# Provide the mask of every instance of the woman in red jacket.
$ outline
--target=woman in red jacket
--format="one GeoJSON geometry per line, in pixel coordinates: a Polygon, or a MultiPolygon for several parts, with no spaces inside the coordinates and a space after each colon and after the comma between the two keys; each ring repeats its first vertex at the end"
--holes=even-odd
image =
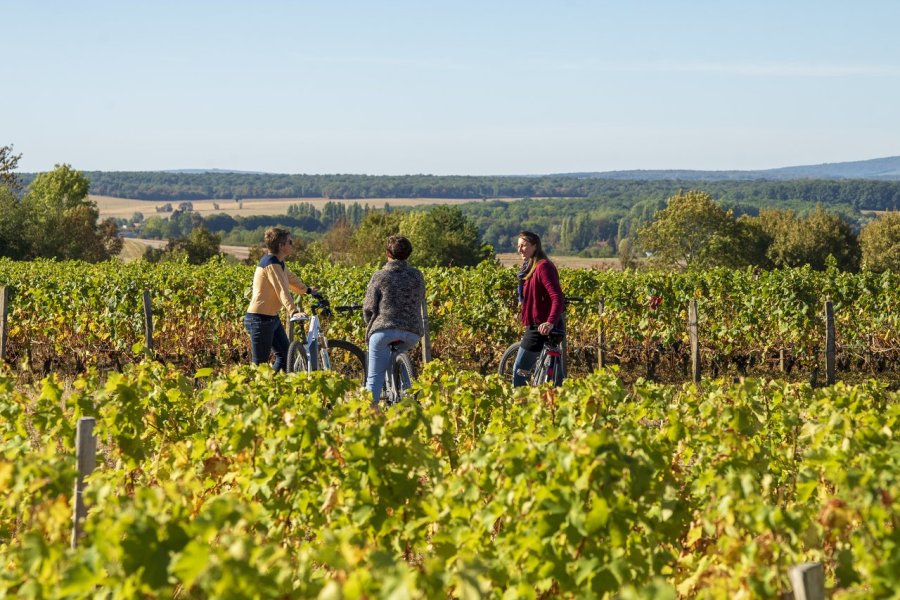
{"type": "MultiPolygon", "coordinates": [[[[558,271],[542,249],[540,236],[528,231],[522,231],[519,235],[517,249],[524,262],[519,274],[519,298],[521,305],[520,318],[526,329],[513,367],[513,386],[525,385],[542,348],[549,341],[551,333],[558,336],[564,333],[564,322],[563,318],[565,307],[564,298],[559,281],[558,271]]],[[[562,382],[559,378],[556,383],[562,382]]]]}

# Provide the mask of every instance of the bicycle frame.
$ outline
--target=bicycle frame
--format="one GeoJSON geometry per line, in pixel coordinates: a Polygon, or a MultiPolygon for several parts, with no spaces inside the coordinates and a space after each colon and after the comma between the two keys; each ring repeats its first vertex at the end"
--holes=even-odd
{"type": "MultiPolygon", "coordinates": [[[[532,387],[538,386],[548,381],[562,380],[565,374],[563,340],[558,343],[552,344],[548,343],[542,348],[532,370],[527,374],[529,382],[532,387]]],[[[522,376],[526,372],[520,372],[522,376]]]]}
{"type": "Polygon", "coordinates": [[[539,363],[539,369],[537,369],[535,375],[539,378],[544,380],[541,383],[548,381],[556,381],[557,377],[561,380],[565,374],[563,359],[564,353],[562,347],[562,343],[559,344],[547,345],[542,349],[542,358],[539,363]]]}
{"type": "MultiPolygon", "coordinates": [[[[327,364],[319,365],[319,350],[320,346],[327,349],[327,341],[322,330],[321,323],[317,310],[323,303],[325,311],[330,309],[326,299],[320,296],[314,296],[317,300],[319,304],[314,305],[310,316],[299,319],[295,321],[302,329],[304,321],[309,321],[309,327],[306,333],[306,341],[301,345],[306,358],[306,368],[307,372],[311,372],[322,369],[330,369],[329,359],[326,354],[323,361],[327,364]]],[[[293,340],[293,334],[289,336],[293,340]]]]}
{"type": "Polygon", "coordinates": [[[319,355],[318,350],[321,336],[323,345],[327,344],[322,335],[319,316],[313,315],[310,319],[309,330],[307,334],[307,340],[304,346],[308,359],[307,366],[309,372],[315,371],[321,368],[327,368],[331,365],[318,365],[319,355]]]}

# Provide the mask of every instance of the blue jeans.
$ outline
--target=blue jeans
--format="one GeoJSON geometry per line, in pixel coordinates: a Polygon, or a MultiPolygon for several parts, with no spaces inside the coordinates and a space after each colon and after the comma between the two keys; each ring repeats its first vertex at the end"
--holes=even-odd
{"type": "Polygon", "coordinates": [[[413,347],[418,341],[420,336],[409,331],[398,329],[378,330],[371,334],[368,341],[368,366],[366,387],[373,395],[373,404],[377,404],[383,388],[389,366],[391,352],[390,344],[396,341],[402,342],[398,347],[398,351],[405,351],[413,347]]]}
{"type": "Polygon", "coordinates": [[[520,346],[514,362],[513,371],[513,386],[516,387],[527,385],[530,378],[530,373],[533,369],[541,351],[529,351],[520,346]],[[522,375],[521,371],[527,373],[522,375]]]}
{"type": "Polygon", "coordinates": [[[252,362],[257,365],[269,361],[270,351],[274,351],[275,357],[273,368],[277,371],[285,371],[289,344],[289,340],[280,319],[276,315],[274,316],[246,313],[244,317],[244,325],[250,337],[252,362]]]}

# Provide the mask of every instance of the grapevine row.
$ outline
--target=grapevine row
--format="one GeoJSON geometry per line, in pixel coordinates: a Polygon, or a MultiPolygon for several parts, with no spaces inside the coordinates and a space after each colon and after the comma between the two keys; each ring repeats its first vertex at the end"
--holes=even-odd
{"type": "Polygon", "coordinates": [[[75,381],[69,393],[52,377],[31,396],[15,391],[10,375],[0,376],[0,485],[8,494],[0,509],[0,595],[25,598],[82,597],[99,592],[106,598],[155,597],[533,597],[775,597],[788,588],[787,568],[804,560],[824,563],[834,598],[889,595],[900,583],[897,547],[900,500],[900,396],[875,382],[824,388],[749,379],[737,385],[715,382],[680,389],[642,381],[631,387],[602,372],[567,382],[563,389],[512,389],[495,376],[484,377],[440,361],[429,364],[415,388],[418,400],[381,412],[368,410],[368,399],[354,384],[327,374],[278,376],[265,368],[240,367],[218,376],[191,378],[155,362],[128,368],[103,380],[95,372],[75,381]],[[98,464],[83,493],[89,509],[78,548],[69,550],[74,463],[74,422],[85,414],[97,418],[98,464]]]}
{"type": "MultiPolygon", "coordinates": [[[[688,359],[687,307],[692,299],[698,304],[702,360],[713,376],[726,373],[807,376],[821,365],[824,346],[823,301],[830,297],[835,311],[838,366],[841,372],[896,373],[900,364],[900,274],[817,272],[806,268],[766,272],[720,270],[694,274],[562,270],[563,291],[588,300],[570,307],[567,320],[574,367],[590,369],[597,361],[597,334],[602,325],[609,362],[620,365],[623,374],[685,379],[688,359]],[[596,311],[601,299],[605,305],[602,317],[596,311]]],[[[248,303],[252,268],[216,260],[203,266],[104,263],[97,265],[40,261],[19,263],[1,260],[0,284],[11,289],[6,355],[13,364],[27,364],[40,374],[54,371],[83,372],[87,367],[118,368],[143,357],[143,293],[148,290],[152,296],[155,356],[190,373],[198,369],[248,362],[249,346],[240,319],[248,303]]],[[[519,336],[514,269],[485,265],[471,269],[425,269],[433,355],[483,373],[494,371],[503,349],[519,336]]],[[[323,290],[336,303],[357,303],[362,297],[372,269],[318,265],[297,268],[303,278],[323,290]]],[[[363,326],[359,314],[332,318],[331,336],[363,341],[363,326]]]]}

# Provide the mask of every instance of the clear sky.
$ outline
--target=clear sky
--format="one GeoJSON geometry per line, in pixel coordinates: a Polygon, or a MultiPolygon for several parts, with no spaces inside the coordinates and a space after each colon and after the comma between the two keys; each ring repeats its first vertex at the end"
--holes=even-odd
{"type": "Polygon", "coordinates": [[[80,170],[148,170],[212,168],[291,173],[427,174],[528,174],[629,169],[751,169],[900,156],[900,0],[669,1],[365,1],[106,1],[0,0],[3,57],[0,69],[0,145],[13,144],[23,171],[43,171],[65,162],[80,170]]]}

